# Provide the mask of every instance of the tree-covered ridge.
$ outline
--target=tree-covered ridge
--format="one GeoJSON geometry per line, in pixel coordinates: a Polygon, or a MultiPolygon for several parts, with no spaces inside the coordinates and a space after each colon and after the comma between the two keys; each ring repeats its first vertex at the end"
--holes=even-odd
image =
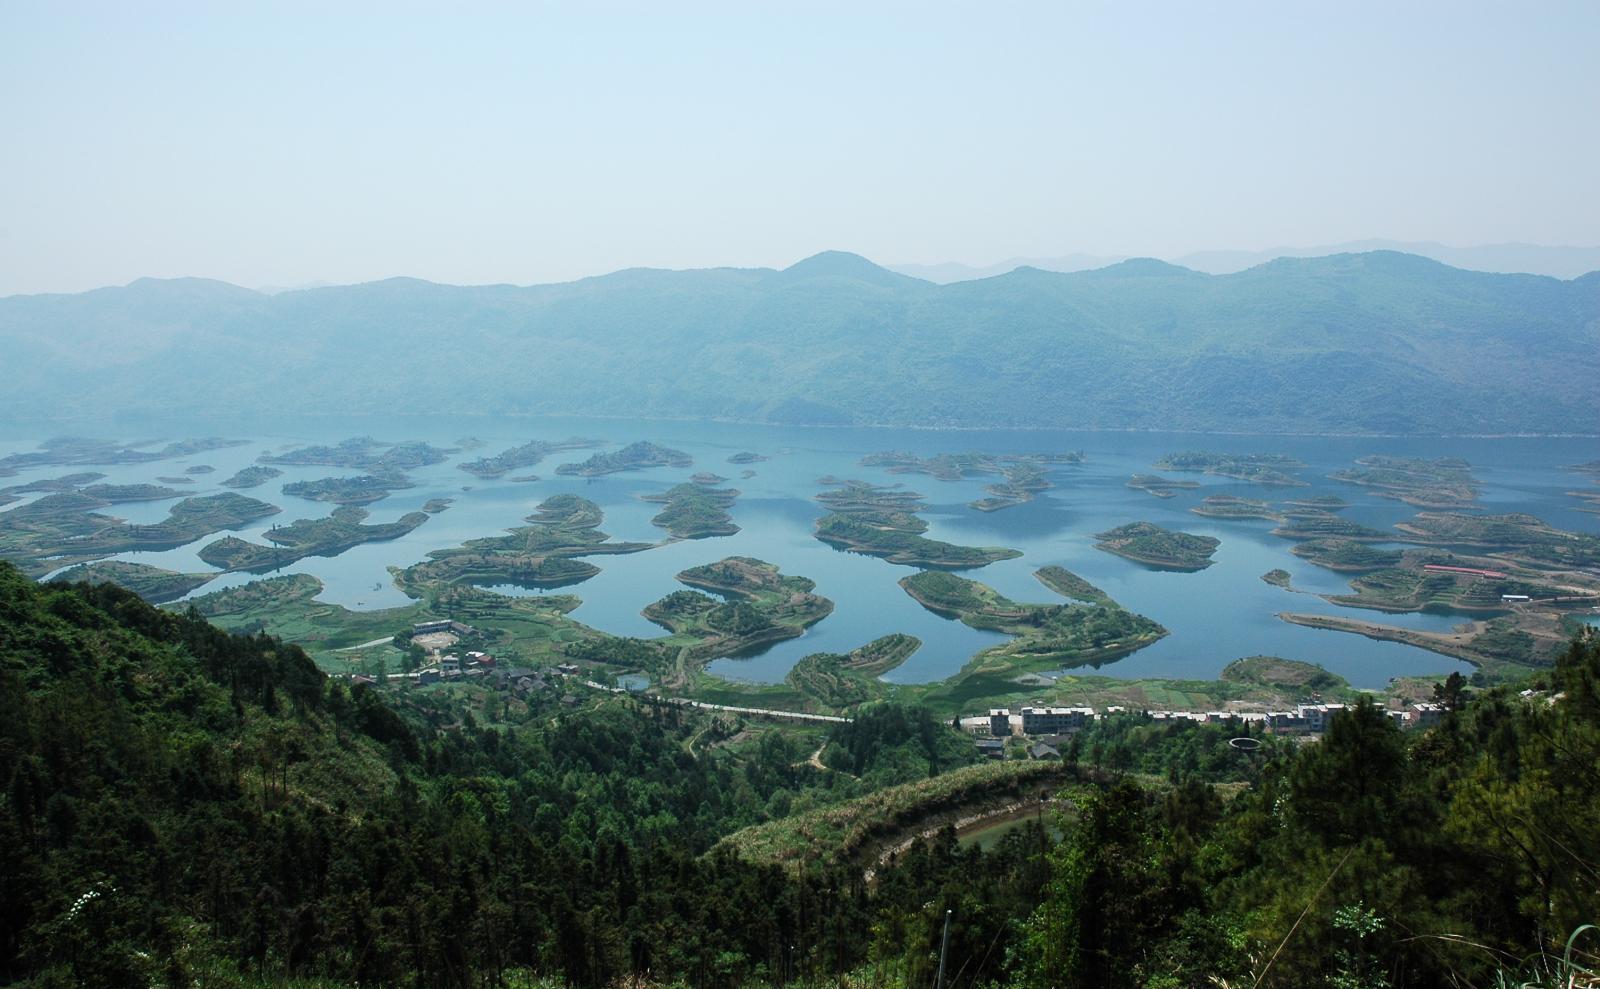
{"type": "Polygon", "coordinates": [[[1150,522],[1134,522],[1096,534],[1095,547],[1135,561],[1159,568],[1183,571],[1203,570],[1214,562],[1211,558],[1221,541],[1216,538],[1169,530],[1150,522]]]}
{"type": "Polygon", "coordinates": [[[733,505],[740,493],[737,489],[721,489],[697,482],[678,484],[662,493],[641,496],[642,500],[665,504],[663,510],[651,519],[652,524],[665,528],[677,539],[691,539],[732,535],[740,531],[727,510],[733,505]]]}
{"type": "Polygon", "coordinates": [[[585,461],[560,465],[555,472],[561,475],[573,475],[590,477],[613,473],[665,466],[674,467],[686,467],[692,464],[692,459],[688,454],[647,441],[638,441],[614,452],[594,454],[585,461]]]}
{"type": "Polygon", "coordinates": [[[424,396],[435,413],[616,413],[620,395],[633,416],[753,419],[782,424],[1174,429],[1269,432],[1447,433],[1570,432],[1574,424],[1600,422],[1600,402],[1591,386],[1600,368],[1591,330],[1600,311],[1600,275],[1570,280],[1461,271],[1415,256],[1383,251],[1275,261],[1235,274],[1214,277],[1143,259],[1070,275],[1024,268],[997,277],[942,286],[902,277],[850,255],[827,253],[782,270],[626,271],[559,285],[455,287],[402,279],[269,297],[217,283],[149,280],[85,295],[0,299],[0,335],[14,379],[0,398],[0,415],[23,420],[48,407],[62,414],[203,413],[224,406],[248,415],[289,407],[312,413],[386,413],[424,396]],[[171,341],[134,353],[128,339],[171,341]],[[175,338],[158,331],[176,324],[196,328],[175,338]]]}
{"type": "Polygon", "coordinates": [[[264,454],[257,458],[259,463],[302,466],[321,466],[357,469],[381,474],[400,473],[443,462],[454,450],[436,448],[425,442],[414,441],[395,443],[380,441],[370,437],[355,437],[333,445],[312,445],[277,454],[264,454]]]}
{"type": "MultiPolygon", "coordinates": [[[[50,985],[268,985],[323,978],[338,986],[527,984],[536,976],[586,988],[636,978],[714,987],[835,982],[903,987],[930,983],[948,910],[947,986],[987,986],[1472,985],[1527,979],[1600,909],[1600,776],[1600,639],[1579,641],[1527,689],[1471,692],[1456,677],[1438,686],[1439,724],[1405,733],[1365,702],[1333,717],[1323,740],[1303,746],[1267,736],[1252,754],[1228,744],[1241,728],[1110,717],[1064,743],[1067,812],[1054,819],[1061,840],[1029,821],[986,852],[944,829],[874,864],[870,883],[859,864],[818,857],[786,869],[748,860],[727,836],[767,821],[792,821],[791,840],[832,822],[820,808],[853,807],[838,828],[872,827],[863,798],[895,812],[948,777],[875,792],[971,759],[967,743],[913,708],[882,706],[823,736],[736,727],[681,708],[594,695],[576,709],[547,694],[464,687],[389,695],[324,678],[300,650],[264,636],[228,636],[192,616],[160,612],[115,586],[37,585],[0,565],[0,980],[50,985]]],[[[1025,778],[1008,763],[980,770],[1025,778]]],[[[1019,765],[1045,779],[1051,764],[1019,765]]]]}
{"type": "Polygon", "coordinates": [[[41,576],[64,565],[90,561],[121,552],[172,549],[221,530],[237,528],[281,511],[275,506],[232,492],[186,498],[169,508],[169,517],[155,524],[135,525],[98,511],[111,503],[76,490],[46,495],[0,514],[0,560],[9,561],[32,576],[41,576]]]}
{"type": "Polygon", "coordinates": [[[457,464],[458,468],[483,478],[496,478],[510,471],[536,465],[551,453],[563,450],[578,449],[599,445],[598,441],[574,437],[567,440],[554,442],[534,440],[506,450],[497,455],[457,464]]]}

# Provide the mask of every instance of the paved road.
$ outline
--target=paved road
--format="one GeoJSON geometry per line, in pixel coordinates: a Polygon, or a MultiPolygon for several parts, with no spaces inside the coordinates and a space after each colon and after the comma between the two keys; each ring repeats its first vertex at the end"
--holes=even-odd
{"type": "MultiPolygon", "coordinates": [[[[676,697],[654,698],[666,702],[708,710],[724,711],[756,717],[835,724],[850,723],[853,719],[846,717],[767,709],[760,709],[717,704],[676,697]]],[[[614,693],[625,693],[627,689],[620,687],[609,687],[591,680],[581,680],[582,684],[593,689],[614,693]]]]}

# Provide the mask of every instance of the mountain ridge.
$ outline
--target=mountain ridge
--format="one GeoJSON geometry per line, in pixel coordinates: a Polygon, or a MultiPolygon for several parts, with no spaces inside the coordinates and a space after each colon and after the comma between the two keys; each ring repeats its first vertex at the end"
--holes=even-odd
{"type": "Polygon", "coordinates": [[[822,252],[786,268],[634,269],[553,285],[455,286],[405,278],[268,295],[204,280],[149,281],[77,295],[0,298],[0,342],[10,355],[15,386],[0,398],[0,415],[86,417],[126,412],[171,415],[272,409],[286,402],[305,411],[390,411],[426,397],[432,410],[615,415],[614,395],[627,393],[632,414],[670,418],[723,418],[793,423],[1326,433],[1577,432],[1600,419],[1600,402],[1588,385],[1600,369],[1600,279],[1478,273],[1396,251],[1284,259],[1229,275],[1209,275],[1154,259],[1130,259],[1093,272],[1059,273],[1025,267],[991,278],[940,285],[899,274],[848,252],[822,252]]]}

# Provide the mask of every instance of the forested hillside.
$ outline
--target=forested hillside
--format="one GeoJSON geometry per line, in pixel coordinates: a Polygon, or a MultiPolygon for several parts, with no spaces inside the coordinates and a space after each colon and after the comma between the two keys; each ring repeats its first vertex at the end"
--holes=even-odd
{"type": "Polygon", "coordinates": [[[526,983],[535,976],[588,987],[629,979],[717,987],[800,982],[928,986],[947,909],[950,913],[949,986],[1480,985],[1552,971],[1566,938],[1600,910],[1600,641],[1576,643],[1534,693],[1441,691],[1452,711],[1437,728],[1403,734],[1370,705],[1336,717],[1322,742],[1237,752],[1225,727],[1112,719],[1072,739],[1066,760],[1098,765],[1064,790],[1059,838],[1030,822],[984,852],[946,830],[865,873],[862,861],[820,858],[797,870],[742,859],[718,841],[742,827],[857,798],[970,761],[960,739],[916,710],[884,708],[825,737],[810,729],[739,726],[640,700],[600,699],[575,707],[467,687],[381,692],[325,679],[299,649],[266,637],[231,637],[195,618],[158,611],[111,585],[37,585],[0,565],[0,981],[53,986],[259,986],[319,978],[333,985],[473,986],[526,983]]]}
{"type": "Polygon", "coordinates": [[[629,415],[729,418],[783,423],[1401,433],[1583,432],[1600,420],[1600,272],[1572,280],[1463,271],[1416,256],[1386,252],[1281,260],[1218,277],[1145,259],[1069,274],[1025,268],[992,278],[941,286],[890,272],[854,255],[831,252],[784,269],[631,270],[559,285],[454,287],[404,279],[268,295],[203,280],[152,281],[80,294],[0,298],[0,337],[11,374],[0,408],[7,419],[145,412],[180,415],[277,411],[368,413],[414,408],[421,395],[434,412],[616,414],[615,395],[627,394],[629,415]]]}

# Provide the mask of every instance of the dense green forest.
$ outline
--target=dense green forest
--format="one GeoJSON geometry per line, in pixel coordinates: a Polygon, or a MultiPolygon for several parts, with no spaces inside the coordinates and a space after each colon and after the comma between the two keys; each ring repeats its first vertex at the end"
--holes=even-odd
{"type": "Polygon", "coordinates": [[[159,611],[112,585],[38,585],[0,564],[0,982],[43,986],[358,985],[436,986],[670,984],[712,987],[848,981],[854,985],[931,985],[948,915],[947,986],[1425,986],[1527,980],[1554,985],[1566,939],[1600,911],[1600,640],[1577,641],[1530,691],[1440,689],[1449,712],[1438,727],[1404,733],[1365,703],[1336,718],[1319,743],[1271,738],[1250,754],[1230,747],[1226,728],[1115,717],[1073,738],[1062,755],[1087,768],[1063,793],[1055,821],[1026,821],[986,850],[947,827],[880,862],[820,861],[797,870],[750,862],[714,845],[739,828],[854,799],[972,761],[970,743],[920,710],[887,704],[829,732],[741,723],[668,705],[596,694],[579,703],[466,687],[381,692],[324,677],[300,649],[264,636],[229,636],[194,616],[159,611]]]}

